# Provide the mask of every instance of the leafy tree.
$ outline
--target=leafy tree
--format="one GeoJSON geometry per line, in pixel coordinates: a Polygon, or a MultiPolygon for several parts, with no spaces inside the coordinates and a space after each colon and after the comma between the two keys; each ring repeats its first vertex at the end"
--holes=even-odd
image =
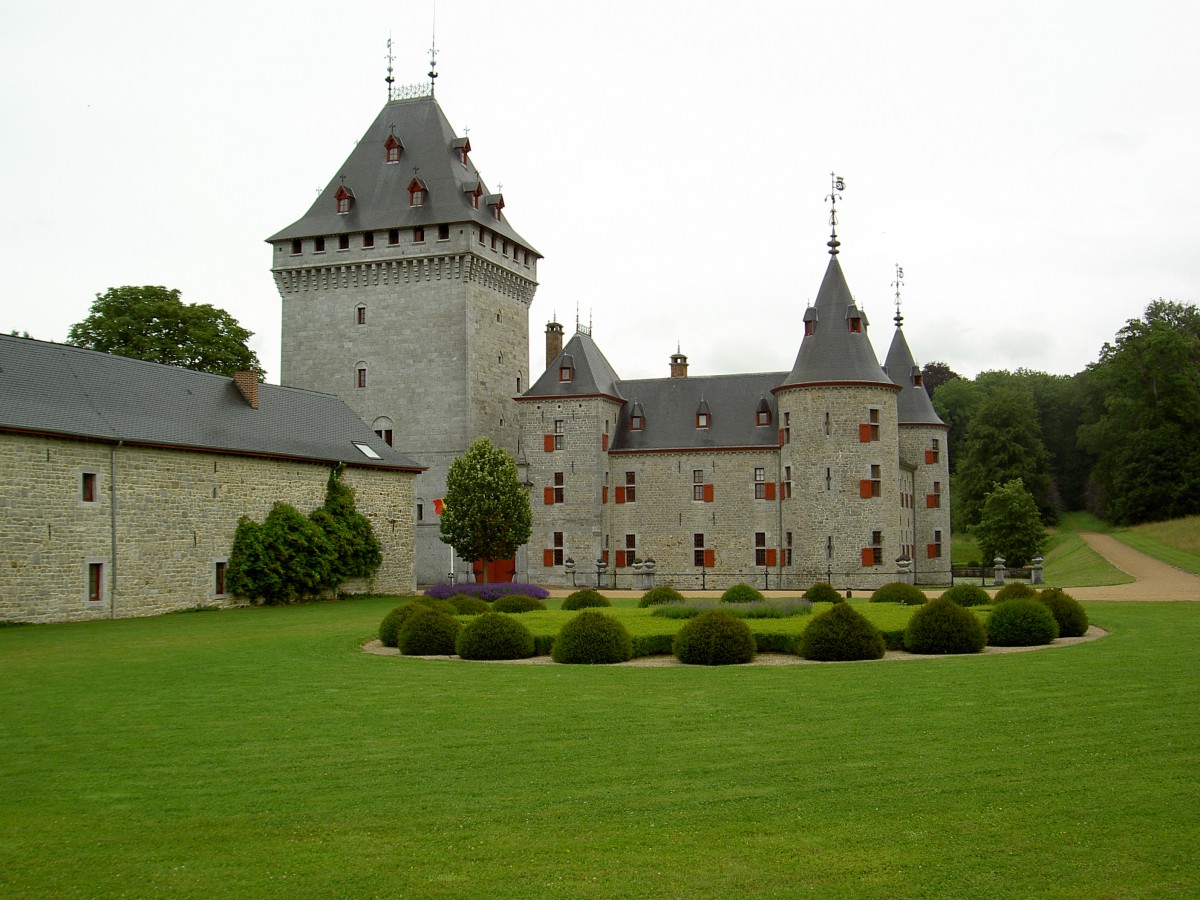
{"type": "Polygon", "coordinates": [[[957,498],[957,513],[961,516],[960,525],[972,525],[980,520],[985,499],[995,485],[1020,479],[1034,497],[1043,519],[1051,523],[1057,516],[1057,500],[1048,474],[1049,458],[1041,438],[1036,408],[1029,390],[1017,381],[992,389],[980,403],[972,418],[952,489],[957,498]]]}
{"type": "Polygon", "coordinates": [[[339,465],[332,469],[328,481],[324,504],[308,516],[323,532],[329,544],[330,554],[327,587],[334,588],[350,578],[369,578],[377,571],[382,561],[382,550],[369,519],[356,510],[353,489],[342,482],[343,466],[339,465]]]}
{"type": "Polygon", "coordinates": [[[330,577],[330,544],[319,527],[288,504],[277,501],[261,526],[246,517],[240,518],[227,569],[227,588],[234,595],[271,604],[289,603],[299,599],[315,596],[328,585],[330,577]]]}
{"type": "Polygon", "coordinates": [[[937,388],[933,398],[933,402],[936,412],[949,427],[947,439],[950,455],[950,468],[951,474],[957,473],[959,461],[965,447],[968,428],[977,408],[982,401],[985,392],[975,381],[959,377],[949,380],[937,388]]]}
{"type": "Polygon", "coordinates": [[[941,361],[932,361],[926,363],[922,368],[922,383],[931,400],[935,390],[943,384],[961,377],[958,373],[951,369],[949,365],[941,361]]]}
{"type": "Polygon", "coordinates": [[[998,556],[1004,558],[1009,566],[1024,566],[1034,557],[1040,554],[1045,546],[1046,534],[1037,505],[1033,497],[1019,478],[994,487],[984,501],[981,520],[971,531],[978,541],[984,561],[989,561],[998,556]]]}
{"type": "Polygon", "coordinates": [[[228,376],[238,371],[254,371],[261,377],[264,371],[255,353],[246,344],[253,333],[244,328],[229,313],[207,304],[183,304],[178,290],[157,286],[123,286],[98,294],[86,318],[69,329],[67,342],[73,345],[114,354],[228,376]]]}
{"type": "Polygon", "coordinates": [[[488,581],[488,561],[510,558],[530,537],[532,520],[528,494],[519,482],[515,462],[508,454],[484,436],[473,442],[466,452],[452,462],[447,475],[447,488],[440,526],[440,540],[452,546],[460,558],[470,562],[484,560],[484,581],[488,581]]]}
{"type": "Polygon", "coordinates": [[[1142,318],[1129,320],[1117,334],[1115,344],[1104,344],[1098,361],[1086,373],[1097,405],[1097,420],[1080,428],[1080,444],[1097,458],[1092,472],[1097,511],[1112,521],[1123,524],[1180,517],[1200,512],[1200,310],[1194,305],[1158,299],[1148,305],[1142,318]]]}

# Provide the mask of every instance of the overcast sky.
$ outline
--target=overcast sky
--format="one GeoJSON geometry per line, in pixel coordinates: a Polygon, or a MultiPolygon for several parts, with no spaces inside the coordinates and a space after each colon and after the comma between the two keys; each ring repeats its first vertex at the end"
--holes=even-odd
{"type": "MultiPolygon", "coordinates": [[[[692,374],[788,370],[800,345],[802,312],[817,292],[827,261],[829,172],[846,179],[839,214],[840,260],[882,358],[892,334],[894,264],[903,265],[905,332],[919,363],[942,359],[961,374],[1022,366],[1070,375],[1086,367],[1121,325],[1158,296],[1200,303],[1200,105],[1195,57],[1200,3],[1065,0],[682,3],[440,0],[436,13],[439,103],[459,134],[469,127],[473,158],[493,191],[502,183],[509,223],[544,255],[531,314],[533,376],[542,370],[544,324],[555,315],[573,333],[577,308],[621,377],[665,376],[677,345],[689,356],[692,374]]],[[[11,187],[0,235],[0,329],[60,341],[99,293],[122,284],[161,284],[228,310],[247,327],[270,380],[278,379],[280,307],[266,237],[302,216],[386,101],[386,40],[392,32],[398,83],[426,80],[433,0],[186,4],[123,2],[7,3],[0,32],[0,166],[11,187]]]]}

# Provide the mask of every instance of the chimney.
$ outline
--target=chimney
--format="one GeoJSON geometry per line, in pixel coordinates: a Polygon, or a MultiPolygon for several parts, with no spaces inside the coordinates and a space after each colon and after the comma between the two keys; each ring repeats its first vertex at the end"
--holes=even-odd
{"type": "Polygon", "coordinates": [[[558,357],[562,350],[563,344],[563,325],[552,321],[547,324],[545,333],[546,337],[546,369],[549,369],[554,360],[558,357]]]}
{"type": "Polygon", "coordinates": [[[673,378],[682,378],[687,377],[688,371],[688,363],[687,356],[679,352],[670,356],[670,376],[673,378]]]}
{"type": "Polygon", "coordinates": [[[250,371],[239,371],[234,374],[233,379],[235,385],[249,406],[254,409],[259,409],[258,390],[259,385],[257,373],[250,371]]]}

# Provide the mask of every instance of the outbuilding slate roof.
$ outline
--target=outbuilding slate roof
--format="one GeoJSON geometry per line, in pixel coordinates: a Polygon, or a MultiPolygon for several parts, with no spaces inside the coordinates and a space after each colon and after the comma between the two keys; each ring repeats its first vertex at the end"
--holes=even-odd
{"type": "Polygon", "coordinates": [[[885,362],[886,373],[902,388],[897,399],[898,424],[944,425],[934,408],[925,388],[914,383],[914,377],[922,372],[915,362],[904,335],[901,327],[898,323],[885,362]]]}
{"type": "Polygon", "coordinates": [[[338,396],[269,384],[258,384],[258,409],[251,407],[231,378],[26,338],[0,336],[0,430],[144,445],[331,463],[341,462],[360,467],[421,471],[424,467],[388,446],[338,396]],[[373,449],[380,459],[369,459],[351,442],[359,442],[373,449]]]}
{"type": "Polygon", "coordinates": [[[434,97],[388,102],[307,213],[300,219],[270,237],[268,242],[394,228],[465,222],[475,222],[541,256],[509,225],[506,214],[495,220],[490,203],[503,202],[500,194],[490,194],[470,156],[465,167],[460,160],[460,148],[470,148],[468,140],[457,137],[434,97]],[[428,194],[422,206],[410,206],[409,186],[415,177],[427,186],[428,194]],[[343,184],[354,195],[348,213],[337,214],[336,194],[343,184]],[[393,133],[402,147],[399,162],[387,163],[385,144],[393,133]],[[471,207],[470,195],[476,184],[488,196],[478,209],[471,207]]]}

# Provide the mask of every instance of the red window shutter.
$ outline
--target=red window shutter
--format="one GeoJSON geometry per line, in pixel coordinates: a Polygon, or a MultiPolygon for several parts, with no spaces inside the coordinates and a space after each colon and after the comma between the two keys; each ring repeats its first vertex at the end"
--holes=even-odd
{"type": "Polygon", "coordinates": [[[602,433],[602,451],[607,451],[609,444],[609,435],[606,433],[602,433]]]}
{"type": "Polygon", "coordinates": [[[932,543],[927,546],[927,554],[930,559],[941,557],[938,545],[932,543]]]}
{"type": "Polygon", "coordinates": [[[707,569],[715,566],[715,551],[711,549],[707,549],[703,551],[704,555],[704,565],[707,569]]]}
{"type": "Polygon", "coordinates": [[[554,450],[554,434],[544,434],[544,451],[549,452],[554,450]]]}
{"type": "Polygon", "coordinates": [[[781,447],[785,443],[784,436],[785,438],[784,431],[781,427],[778,432],[779,436],[779,443],[781,447]]]}
{"type": "Polygon", "coordinates": [[[714,488],[713,484],[709,483],[703,485],[703,491],[704,503],[713,502],[714,496],[714,488]]]}
{"type": "Polygon", "coordinates": [[[626,490],[624,486],[617,486],[615,489],[615,502],[618,504],[624,504],[626,501],[626,490]]]}
{"type": "Polygon", "coordinates": [[[870,442],[872,438],[870,424],[860,424],[859,429],[859,436],[860,442],[870,442]]]}
{"type": "Polygon", "coordinates": [[[609,550],[603,550],[601,556],[602,560],[607,564],[609,560],[609,550]]]}
{"type": "Polygon", "coordinates": [[[776,486],[774,482],[767,482],[765,485],[765,499],[772,502],[776,497],[776,486]]]}
{"type": "Polygon", "coordinates": [[[766,549],[766,566],[773,567],[777,565],[777,554],[776,549],[766,549]]]}
{"type": "Polygon", "coordinates": [[[608,500],[608,486],[605,484],[602,488],[602,504],[607,504],[608,500]]]}
{"type": "Polygon", "coordinates": [[[926,464],[936,464],[938,461],[938,455],[936,451],[927,449],[925,452],[925,460],[926,464]]]}
{"type": "Polygon", "coordinates": [[[555,496],[553,487],[546,487],[544,490],[544,505],[553,505],[555,501],[554,498],[555,496]]]}
{"type": "Polygon", "coordinates": [[[936,494],[927,494],[926,500],[927,502],[927,508],[940,508],[940,497],[936,494]]]}
{"type": "Polygon", "coordinates": [[[620,551],[616,551],[616,568],[622,568],[627,567],[628,563],[627,555],[627,551],[620,551]]]}
{"type": "Polygon", "coordinates": [[[869,567],[874,565],[874,548],[867,547],[862,549],[861,556],[863,567],[869,567]]]}
{"type": "Polygon", "coordinates": [[[554,567],[554,549],[544,549],[543,554],[543,563],[544,567],[554,567]]]}
{"type": "Polygon", "coordinates": [[[860,497],[864,499],[868,499],[872,497],[872,482],[868,479],[860,480],[860,497]]]}

